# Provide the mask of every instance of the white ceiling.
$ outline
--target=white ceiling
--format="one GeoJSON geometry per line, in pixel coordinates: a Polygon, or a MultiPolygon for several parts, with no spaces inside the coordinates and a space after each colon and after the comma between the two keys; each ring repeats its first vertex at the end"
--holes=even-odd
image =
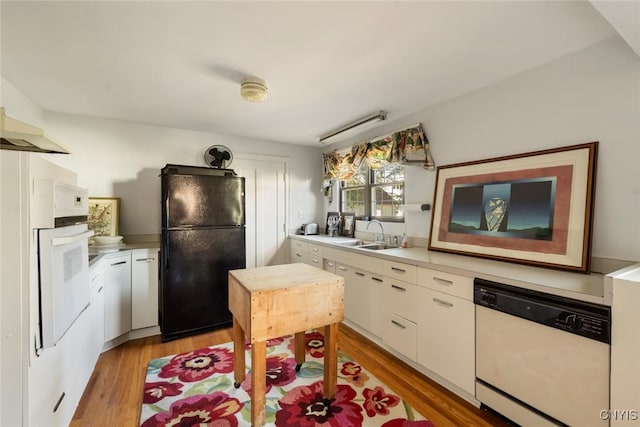
{"type": "Polygon", "coordinates": [[[387,110],[390,122],[444,101],[478,89],[592,45],[615,35],[616,31],[590,3],[582,1],[526,2],[394,2],[388,1],[326,2],[266,2],[164,1],[160,2],[74,1],[0,1],[1,52],[1,76],[45,110],[299,144],[318,145],[318,136],[353,120],[379,110],[387,110]],[[259,77],[267,82],[270,97],[262,104],[247,103],[239,97],[239,84],[245,77],[259,77]]]}

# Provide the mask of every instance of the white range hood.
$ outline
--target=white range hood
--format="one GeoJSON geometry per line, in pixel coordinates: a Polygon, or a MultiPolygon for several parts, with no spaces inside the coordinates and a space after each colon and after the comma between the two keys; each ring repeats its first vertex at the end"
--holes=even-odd
{"type": "Polygon", "coordinates": [[[62,153],[66,154],[70,153],[70,149],[46,134],[39,128],[14,119],[5,115],[5,109],[0,107],[0,132],[1,140],[0,149],[48,153],[62,153]]]}

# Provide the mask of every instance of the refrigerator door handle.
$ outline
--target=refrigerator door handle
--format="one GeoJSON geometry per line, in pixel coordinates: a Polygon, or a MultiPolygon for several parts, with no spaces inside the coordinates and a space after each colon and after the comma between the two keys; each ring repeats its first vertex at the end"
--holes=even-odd
{"type": "Polygon", "coordinates": [[[165,241],[164,250],[162,254],[164,258],[164,269],[168,270],[169,268],[169,258],[170,248],[169,233],[165,233],[165,241]]]}

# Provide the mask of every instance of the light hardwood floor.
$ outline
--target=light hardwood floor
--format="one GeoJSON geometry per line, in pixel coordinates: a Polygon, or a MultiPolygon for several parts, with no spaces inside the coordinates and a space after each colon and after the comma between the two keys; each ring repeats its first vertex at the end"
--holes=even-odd
{"type": "MultiPolygon", "coordinates": [[[[163,343],[158,336],[131,341],[104,353],[100,357],[71,423],[70,427],[101,426],[139,426],[139,421],[146,367],[150,359],[166,356],[231,341],[233,329],[229,328],[163,343]]],[[[477,408],[416,371],[347,326],[341,324],[338,342],[339,347],[403,398],[438,427],[453,426],[508,426],[504,421],[477,408]]]]}

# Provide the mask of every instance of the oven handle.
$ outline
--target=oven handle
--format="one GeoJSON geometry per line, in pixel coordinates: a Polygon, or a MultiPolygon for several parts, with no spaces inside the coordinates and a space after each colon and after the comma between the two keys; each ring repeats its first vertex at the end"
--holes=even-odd
{"type": "Polygon", "coordinates": [[[53,238],[52,241],[52,246],[58,246],[72,243],[83,239],[87,239],[95,234],[93,230],[90,230],[76,235],[63,237],[53,238]]]}

